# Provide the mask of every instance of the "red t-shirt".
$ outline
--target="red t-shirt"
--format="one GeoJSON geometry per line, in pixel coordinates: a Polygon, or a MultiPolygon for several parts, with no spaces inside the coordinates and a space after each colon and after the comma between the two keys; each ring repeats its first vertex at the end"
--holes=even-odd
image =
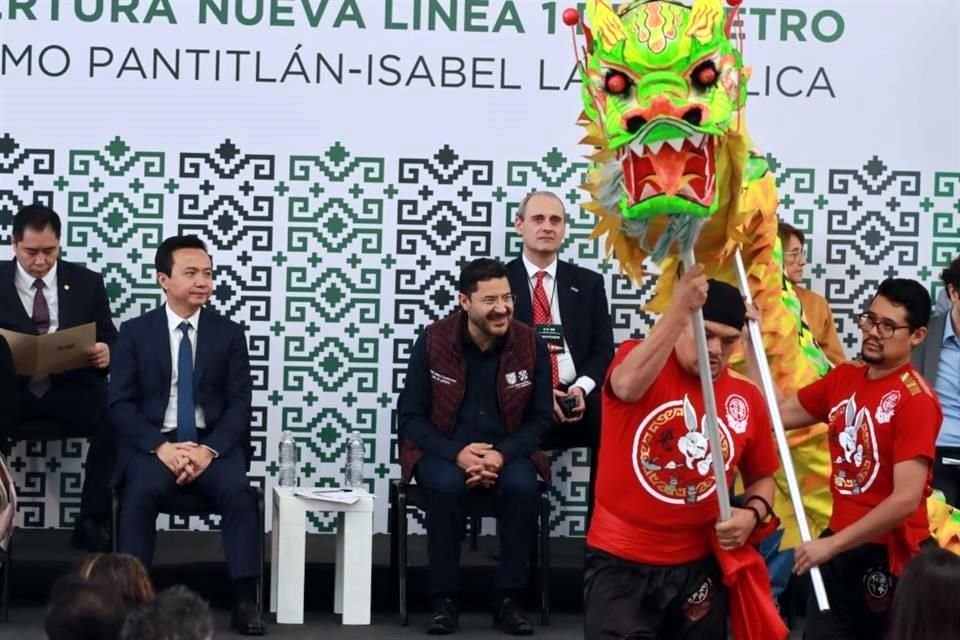
{"type": "MultiPolygon", "coordinates": [[[[798,400],[805,410],[816,419],[829,425],[829,450],[832,463],[830,482],[833,499],[833,508],[829,527],[836,533],[864,516],[892,493],[894,464],[919,457],[934,461],[936,440],[942,419],[942,412],[939,403],[921,376],[909,363],[878,379],[867,379],[869,367],[861,362],[841,364],[822,378],[799,391],[798,400]]],[[[903,524],[917,536],[929,537],[929,530],[925,498],[903,524]]],[[[874,541],[886,544],[891,536],[888,532],[874,541]]]]}
{"type": "MultiPolygon", "coordinates": [[[[710,536],[719,515],[709,444],[704,429],[705,415],[699,378],[684,371],[673,352],[644,396],[633,404],[619,400],[605,382],[602,394],[602,423],[595,497],[595,508],[587,538],[588,545],[633,562],[658,565],[674,565],[697,560],[710,554],[710,536]]],[[[726,370],[713,382],[728,482],[731,486],[734,468],[739,468],[747,483],[774,473],[779,466],[766,405],[758,388],[743,376],[726,370]]],[[[629,340],[619,347],[609,371],[613,370],[641,341],[629,340]]]]}

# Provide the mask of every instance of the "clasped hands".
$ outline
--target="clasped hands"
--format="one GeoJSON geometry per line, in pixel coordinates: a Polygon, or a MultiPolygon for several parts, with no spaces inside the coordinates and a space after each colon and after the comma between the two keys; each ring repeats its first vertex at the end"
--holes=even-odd
{"type": "Polygon", "coordinates": [[[503,466],[504,462],[502,454],[493,448],[493,445],[486,443],[471,443],[466,446],[457,454],[456,463],[464,472],[467,476],[466,485],[471,488],[489,488],[494,485],[503,466]]]}
{"type": "Polygon", "coordinates": [[[204,472],[215,456],[210,449],[192,442],[167,442],[156,448],[156,455],[175,476],[177,485],[183,486],[192,482],[204,472]]]}

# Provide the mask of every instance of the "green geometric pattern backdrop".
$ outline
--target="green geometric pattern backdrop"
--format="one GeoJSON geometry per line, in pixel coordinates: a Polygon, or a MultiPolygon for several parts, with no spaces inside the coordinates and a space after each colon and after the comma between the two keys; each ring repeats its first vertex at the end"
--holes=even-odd
{"type": "MultiPolygon", "coordinates": [[[[463,262],[476,256],[517,256],[519,246],[511,225],[517,202],[532,189],[550,189],[564,198],[572,215],[563,258],[603,272],[617,340],[645,335],[654,318],[639,309],[649,295],[651,279],[636,289],[588,238],[594,217],[579,209],[584,162],[547,146],[539,157],[477,158],[450,143],[440,145],[430,157],[381,156],[375,148],[347,148],[334,138],[287,156],[247,145],[241,133],[227,136],[213,149],[144,148],[138,139],[119,134],[76,149],[57,148],[53,139],[21,138],[16,131],[0,131],[0,235],[8,237],[13,212],[34,200],[51,205],[64,217],[63,256],[103,273],[117,324],[162,302],[153,276],[152,255],[163,236],[194,232],[209,244],[217,271],[213,306],[246,327],[254,376],[254,460],[251,473],[266,488],[278,479],[277,446],[282,429],[293,432],[301,450],[300,483],[335,486],[342,476],[347,432],[359,433],[367,443],[366,472],[368,488],[377,495],[376,531],[385,531],[388,480],[397,476],[395,402],[403,383],[409,350],[420,329],[454,309],[456,276],[463,262]]],[[[920,171],[879,154],[864,157],[861,167],[794,168],[786,154],[770,155],[781,197],[781,217],[808,233],[810,285],[830,299],[848,355],[855,355],[859,337],[852,319],[882,278],[896,275],[920,279],[936,293],[939,270],[960,252],[960,174],[954,170],[920,171]]],[[[10,457],[21,499],[17,523],[26,527],[70,527],[79,507],[83,445],[78,441],[18,444],[10,457]]],[[[584,535],[587,458],[577,450],[554,457],[552,534],[584,535]]],[[[165,527],[216,527],[216,517],[203,521],[168,521],[165,527]]],[[[311,514],[311,530],[332,531],[333,519],[311,514]]]]}

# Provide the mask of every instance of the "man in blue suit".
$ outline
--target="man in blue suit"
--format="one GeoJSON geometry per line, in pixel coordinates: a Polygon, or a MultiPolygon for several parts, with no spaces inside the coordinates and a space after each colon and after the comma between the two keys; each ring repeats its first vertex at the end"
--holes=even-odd
{"type": "Polygon", "coordinates": [[[256,584],[260,569],[257,552],[262,524],[257,521],[256,505],[247,480],[252,388],[248,353],[243,328],[204,306],[212,293],[212,261],[202,240],[195,236],[177,236],[166,239],[156,252],[157,278],[167,297],[167,304],[123,324],[115,346],[110,391],[110,410],[119,438],[118,482],[122,498],[117,531],[119,550],[134,555],[149,567],[154,551],[156,517],[163,500],[181,491],[194,491],[214,502],[222,516],[222,529],[229,572],[235,588],[232,626],[244,635],[262,635],[265,629],[256,606],[256,584]]]}

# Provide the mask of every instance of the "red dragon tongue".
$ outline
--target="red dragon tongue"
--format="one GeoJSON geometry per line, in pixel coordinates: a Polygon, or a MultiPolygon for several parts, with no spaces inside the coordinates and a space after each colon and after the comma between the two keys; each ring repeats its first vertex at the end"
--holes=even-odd
{"type": "Polygon", "coordinates": [[[688,160],[693,154],[687,151],[674,149],[669,143],[665,143],[656,154],[648,156],[654,173],[657,177],[662,193],[669,195],[675,195],[682,187],[681,179],[688,160]]]}

